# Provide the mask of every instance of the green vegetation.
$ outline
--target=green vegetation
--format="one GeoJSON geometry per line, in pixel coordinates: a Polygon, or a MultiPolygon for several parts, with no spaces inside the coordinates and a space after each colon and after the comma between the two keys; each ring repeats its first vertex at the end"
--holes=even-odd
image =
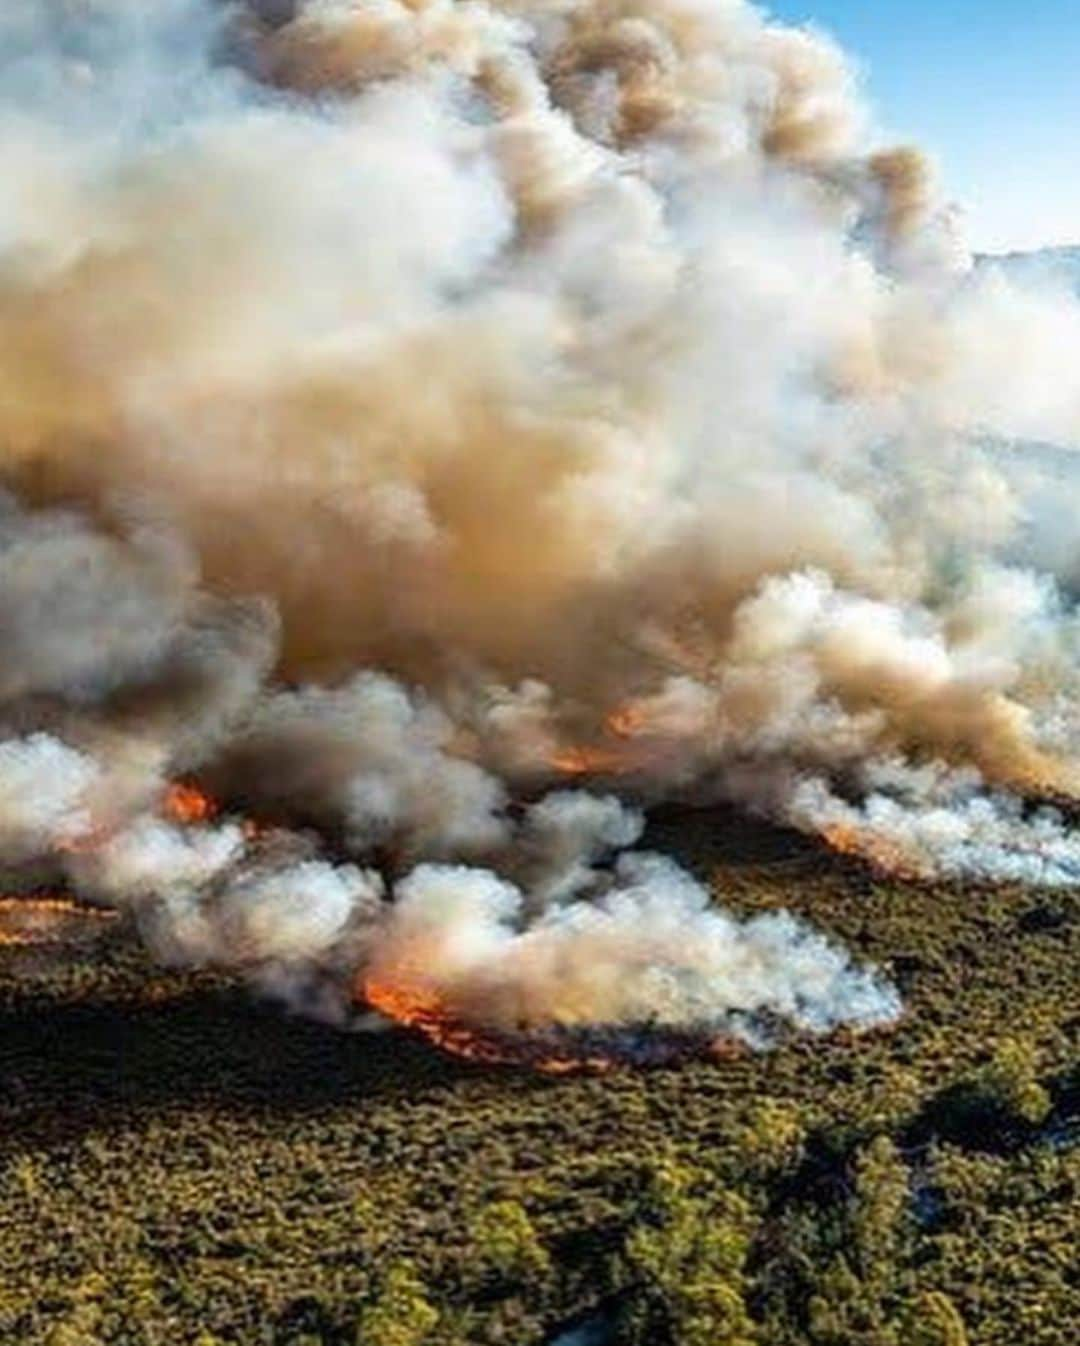
{"type": "Polygon", "coordinates": [[[620,1316],[621,1336],[642,1346],[668,1341],[683,1346],[751,1346],[755,1339],[754,1326],[747,1312],[745,1266],[753,1224],[749,1206],[743,1198],[703,1182],[701,1195],[694,1195],[695,1170],[662,1160],[644,1175],[642,1199],[622,1248],[628,1300],[620,1316]]]}
{"type": "Polygon", "coordinates": [[[525,1209],[517,1200],[497,1201],[482,1209],[471,1225],[469,1244],[472,1249],[479,1271],[497,1282],[523,1282],[534,1276],[543,1276],[549,1271],[552,1260],[540,1241],[525,1209]]]}
{"type": "Polygon", "coordinates": [[[356,1335],[357,1346],[421,1346],[432,1338],[439,1321],[439,1313],[426,1299],[423,1286],[412,1267],[405,1263],[395,1263],[388,1270],[374,1302],[360,1314],[356,1335]]]}
{"type": "Polygon", "coordinates": [[[792,1041],[770,1053],[672,1069],[555,1079],[455,1062],[401,1033],[349,1034],[281,1015],[219,976],[155,969],[124,932],[62,958],[4,949],[0,959],[0,1343],[43,1346],[540,1346],[563,1325],[601,1305],[620,1346],[1071,1346],[1080,1319],[1077,974],[1080,916],[1074,895],[889,883],[785,834],[713,813],[657,821],[658,841],[715,882],[727,901],[745,911],[792,903],[859,953],[888,967],[903,989],[907,1014],[892,1032],[792,1041]]]}

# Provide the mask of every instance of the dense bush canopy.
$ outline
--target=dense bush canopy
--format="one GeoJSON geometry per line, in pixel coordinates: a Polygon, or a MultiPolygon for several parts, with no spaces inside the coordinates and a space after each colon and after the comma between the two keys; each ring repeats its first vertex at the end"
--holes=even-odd
{"type": "Polygon", "coordinates": [[[82,952],[3,950],[0,971],[0,1339],[30,1346],[215,1346],[219,1343],[354,1346],[532,1346],[600,1304],[613,1340],[663,1346],[1067,1346],[1080,1319],[1078,1272],[1078,902],[1072,895],[886,882],[789,836],[713,812],[660,818],[653,830],[743,911],[790,904],[890,971],[905,992],[906,1016],[891,1032],[792,1042],[770,1053],[672,1069],[553,1079],[457,1062],[398,1032],[349,1034],[283,1016],[217,975],[155,969],[123,931],[82,952]]]}

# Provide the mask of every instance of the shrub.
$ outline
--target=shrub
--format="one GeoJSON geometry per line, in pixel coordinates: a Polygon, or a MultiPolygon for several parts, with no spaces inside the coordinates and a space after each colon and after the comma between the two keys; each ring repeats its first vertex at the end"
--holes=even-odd
{"type": "Polygon", "coordinates": [[[430,1340],[439,1320],[438,1311],[428,1302],[422,1284],[409,1263],[399,1262],[390,1268],[375,1299],[361,1314],[356,1333],[356,1346],[422,1346],[430,1340]]]}
{"type": "Polygon", "coordinates": [[[932,1291],[921,1295],[907,1317],[904,1346],[967,1346],[968,1339],[962,1318],[949,1298],[940,1292],[932,1291]]]}
{"type": "Polygon", "coordinates": [[[756,1337],[745,1303],[745,1266],[751,1229],[749,1209],[741,1197],[723,1190],[694,1195],[692,1173],[670,1161],[662,1161],[650,1173],[639,1222],[630,1232],[623,1252],[633,1287],[625,1324],[631,1340],[652,1345],[665,1337],[681,1346],[750,1346],[756,1337]]]}
{"type": "Polygon", "coordinates": [[[1031,1126],[1038,1126],[1045,1121],[1052,1108],[1050,1096],[1039,1083],[1036,1072],[1037,1057],[1030,1047],[1016,1039],[1009,1038],[999,1044],[990,1062],[973,1076],[972,1083],[975,1092],[984,1098],[996,1110],[1011,1118],[1031,1126]]]}
{"type": "Polygon", "coordinates": [[[470,1239],[479,1267],[505,1281],[518,1282],[545,1275],[550,1266],[550,1258],[540,1241],[524,1207],[513,1199],[488,1204],[470,1226],[470,1239]]]}

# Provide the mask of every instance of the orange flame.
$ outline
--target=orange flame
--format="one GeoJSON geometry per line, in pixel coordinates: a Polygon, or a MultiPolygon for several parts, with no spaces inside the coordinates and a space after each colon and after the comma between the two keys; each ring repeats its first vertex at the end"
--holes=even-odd
{"type": "Polygon", "coordinates": [[[435,994],[422,992],[415,988],[370,977],[363,982],[362,996],[370,1006],[394,1022],[417,1031],[444,1050],[466,1059],[488,1063],[502,1063],[505,1058],[492,1044],[448,1016],[439,998],[435,994]]]}
{"type": "MultiPolygon", "coordinates": [[[[221,811],[220,802],[192,782],[173,782],[167,789],[160,810],[163,818],[182,826],[196,826],[213,821],[221,811]]],[[[245,816],[238,823],[247,842],[256,841],[271,829],[266,822],[245,816]]]]}
{"type": "Polygon", "coordinates": [[[648,718],[644,710],[633,703],[627,703],[613,710],[606,718],[605,727],[612,735],[621,738],[629,738],[640,734],[647,726],[648,718]]]}
{"type": "Polygon", "coordinates": [[[70,897],[58,895],[0,897],[0,947],[17,947],[64,942],[82,922],[106,923],[117,918],[117,913],[107,909],[88,906],[70,897]]]}
{"type": "Polygon", "coordinates": [[[415,1030],[443,1050],[457,1057],[488,1065],[524,1065],[544,1074],[557,1075],[606,1072],[614,1067],[615,1061],[603,1056],[552,1053],[549,1045],[532,1040],[524,1034],[517,1038],[483,1033],[454,1017],[435,993],[369,976],[362,982],[361,995],[369,1006],[401,1026],[415,1030]]]}
{"type": "Polygon", "coordinates": [[[862,860],[876,870],[886,875],[912,879],[925,877],[925,867],[919,863],[918,859],[898,843],[870,829],[860,829],[848,823],[835,823],[823,829],[822,836],[829,847],[838,853],[862,860]]]}
{"type": "Polygon", "coordinates": [[[679,1065],[695,1059],[717,1063],[739,1059],[750,1049],[744,1043],[728,1035],[703,1030],[609,1025],[567,1027],[558,1025],[514,1030],[487,1029],[468,1023],[448,1006],[436,991],[414,984],[406,967],[365,977],[360,984],[358,998],[398,1025],[415,1031],[440,1048],[454,1056],[487,1065],[512,1065],[552,1076],[605,1074],[621,1066],[679,1065]]]}
{"type": "MultiPolygon", "coordinates": [[[[191,782],[173,782],[167,788],[159,806],[159,814],[168,821],[185,826],[193,826],[211,821],[218,812],[218,802],[191,782]]],[[[89,854],[99,849],[109,838],[116,824],[97,817],[87,831],[59,839],[55,844],[57,852],[69,854],[89,854]]]]}
{"type": "Polygon", "coordinates": [[[625,763],[622,755],[617,749],[598,746],[571,745],[554,753],[549,760],[552,767],[561,774],[569,776],[581,776],[613,774],[625,769],[625,763]]]}
{"type": "Polygon", "coordinates": [[[161,808],[162,813],[168,820],[185,825],[194,825],[209,821],[217,811],[216,801],[192,783],[174,782],[167,789],[161,808]]]}
{"type": "Polygon", "coordinates": [[[641,746],[629,742],[640,738],[649,728],[649,715],[641,704],[628,701],[616,707],[604,717],[603,735],[608,741],[573,743],[560,748],[550,756],[549,763],[554,770],[568,776],[612,775],[631,771],[640,764],[641,746]]]}

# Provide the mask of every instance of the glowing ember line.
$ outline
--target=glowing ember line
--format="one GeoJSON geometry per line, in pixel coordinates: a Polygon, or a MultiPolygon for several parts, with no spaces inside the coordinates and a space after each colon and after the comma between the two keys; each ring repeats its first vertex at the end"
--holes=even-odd
{"type": "Polygon", "coordinates": [[[362,998],[381,1014],[404,1027],[414,1029],[444,1050],[466,1059],[492,1064],[504,1064],[509,1060],[496,1045],[448,1016],[438,998],[403,986],[369,978],[362,985],[362,998]]]}
{"type": "Polygon", "coordinates": [[[70,897],[55,895],[43,896],[14,896],[0,897],[0,947],[16,947],[65,942],[82,922],[90,922],[104,925],[116,919],[117,913],[107,909],[88,906],[70,897]]]}
{"type": "Polygon", "coordinates": [[[616,748],[591,745],[572,745],[555,753],[550,759],[550,765],[558,772],[567,776],[582,777],[592,775],[608,775],[620,773],[630,769],[624,753],[616,748]]]}
{"type": "Polygon", "coordinates": [[[837,853],[862,860],[880,873],[893,877],[913,880],[929,878],[930,870],[900,844],[869,829],[861,830],[846,823],[837,823],[824,828],[821,835],[829,847],[837,853]]]}
{"type": "Polygon", "coordinates": [[[372,977],[361,983],[360,999],[401,1027],[413,1030],[449,1054],[486,1065],[520,1066],[547,1075],[604,1074],[621,1067],[675,1066],[695,1060],[719,1062],[741,1058],[749,1049],[745,1044],[707,1028],[670,1029],[651,1025],[626,1026],[608,1025],[565,1027],[556,1025],[517,1032],[473,1027],[454,1017],[437,995],[372,977]]]}

